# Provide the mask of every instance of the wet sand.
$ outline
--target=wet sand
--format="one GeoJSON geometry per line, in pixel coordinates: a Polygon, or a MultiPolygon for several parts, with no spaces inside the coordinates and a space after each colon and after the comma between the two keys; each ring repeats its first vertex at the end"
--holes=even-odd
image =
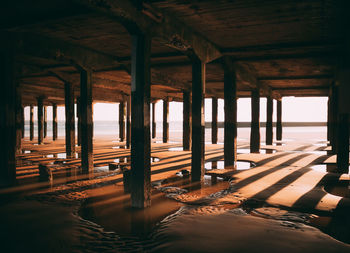
{"type": "MultiPolygon", "coordinates": [[[[78,174],[71,176],[69,180],[64,177],[54,178],[52,184],[45,182],[39,182],[38,169],[38,160],[49,162],[64,160],[66,166],[79,166],[79,159],[56,158],[53,154],[64,154],[64,141],[60,140],[53,144],[48,141],[46,145],[37,146],[28,141],[24,142],[23,149],[32,151],[19,160],[17,175],[21,184],[17,188],[1,190],[1,196],[8,196],[9,192],[17,194],[11,198],[1,198],[0,221],[2,228],[0,235],[0,242],[5,252],[179,252],[282,252],[350,252],[350,246],[333,238],[349,243],[350,230],[348,214],[350,209],[347,187],[349,180],[349,174],[340,175],[325,172],[323,168],[313,169],[313,165],[334,164],[336,157],[327,155],[325,142],[302,138],[295,142],[286,141],[284,145],[262,146],[262,148],[278,150],[271,154],[246,154],[246,150],[249,146],[245,135],[238,142],[238,160],[253,162],[256,166],[250,169],[218,171],[231,181],[225,181],[219,176],[216,185],[208,175],[201,185],[191,184],[189,178],[181,177],[181,169],[190,169],[190,152],[178,151],[168,151],[169,147],[181,151],[181,145],[174,143],[164,144],[152,143],[152,156],[161,159],[152,164],[153,206],[146,211],[130,210],[130,194],[123,194],[122,174],[118,171],[109,171],[105,166],[117,159],[123,159],[128,156],[128,150],[118,147],[123,144],[106,137],[95,139],[95,166],[100,167],[92,178],[87,178],[78,174]],[[330,187],[339,183],[344,185],[339,187],[330,187]]],[[[223,145],[208,145],[206,147],[206,162],[223,160],[223,145]]],[[[174,133],[172,142],[180,137],[174,133]]]]}

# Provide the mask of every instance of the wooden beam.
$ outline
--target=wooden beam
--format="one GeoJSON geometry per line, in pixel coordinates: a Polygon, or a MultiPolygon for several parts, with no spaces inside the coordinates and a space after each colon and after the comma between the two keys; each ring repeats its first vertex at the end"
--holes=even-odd
{"type": "Polygon", "coordinates": [[[212,99],[212,121],[211,128],[212,144],[217,144],[218,126],[217,127],[218,113],[218,99],[214,97],[212,99]]]}
{"type": "Polygon", "coordinates": [[[184,92],[183,90],[183,149],[184,151],[188,151],[191,150],[192,138],[191,130],[192,122],[191,103],[191,94],[190,92],[185,90],[184,92]]]}
{"type": "Polygon", "coordinates": [[[131,175],[132,179],[131,196],[131,206],[137,208],[144,208],[151,205],[151,184],[150,153],[151,149],[150,140],[150,61],[151,39],[147,36],[141,33],[132,35],[132,54],[131,75],[132,79],[131,88],[131,156],[131,175]]]}
{"type": "Polygon", "coordinates": [[[58,104],[54,103],[52,105],[52,127],[53,141],[57,140],[58,134],[58,130],[57,125],[58,127],[57,118],[57,105],[58,104]]]}
{"type": "Polygon", "coordinates": [[[119,141],[122,142],[124,141],[125,137],[125,119],[126,109],[124,101],[123,101],[119,103],[119,141]]]}
{"type": "Polygon", "coordinates": [[[163,99],[163,143],[167,143],[169,138],[169,124],[168,120],[169,110],[169,102],[167,98],[165,99],[163,99]]]}
{"type": "Polygon", "coordinates": [[[0,80],[2,89],[0,95],[0,143],[1,141],[0,150],[0,187],[5,187],[13,185],[16,183],[16,159],[15,155],[16,151],[16,98],[18,94],[16,90],[18,85],[18,79],[17,68],[14,55],[14,51],[9,43],[5,48],[5,52],[0,52],[0,80]]]}
{"type": "Polygon", "coordinates": [[[196,55],[205,63],[212,61],[220,57],[221,53],[218,47],[213,43],[189,26],[170,13],[167,13],[156,9],[147,2],[147,9],[151,8],[157,12],[161,18],[158,23],[144,13],[145,6],[135,6],[132,1],[126,0],[104,0],[102,5],[98,1],[80,0],[74,0],[96,11],[102,12],[115,17],[117,21],[122,23],[130,32],[141,31],[145,33],[150,32],[153,37],[167,45],[181,51],[193,50],[196,55]]]}
{"type": "Polygon", "coordinates": [[[252,89],[256,89],[258,88],[262,94],[268,97],[270,97],[277,100],[281,98],[281,95],[276,91],[272,90],[270,86],[269,86],[264,83],[259,82],[256,77],[256,75],[253,70],[251,70],[250,66],[246,64],[238,63],[237,62],[234,64],[236,71],[236,76],[237,80],[241,85],[245,85],[251,88],[252,89]]]}
{"type": "Polygon", "coordinates": [[[81,146],[81,127],[82,123],[81,118],[81,108],[80,97],[78,97],[76,98],[77,108],[77,118],[78,122],[77,127],[78,127],[77,136],[77,145],[80,146],[81,146]]]}
{"type": "Polygon", "coordinates": [[[130,148],[131,140],[131,96],[127,96],[127,108],[126,125],[126,148],[130,148]]]}
{"type": "Polygon", "coordinates": [[[44,119],[44,131],[43,129],[44,133],[44,140],[47,136],[47,106],[44,106],[44,115],[43,113],[44,117],[43,115],[44,119]]]}
{"type": "Polygon", "coordinates": [[[277,114],[276,131],[276,139],[277,141],[281,141],[282,139],[282,98],[281,100],[277,100],[277,114]]]}
{"type": "Polygon", "coordinates": [[[152,139],[156,138],[156,115],[155,110],[156,102],[152,102],[152,139]]]}
{"type": "Polygon", "coordinates": [[[81,108],[80,112],[81,118],[81,158],[82,170],[84,174],[89,174],[93,172],[93,129],[92,106],[92,74],[90,70],[81,69],[80,98],[81,108]]]}
{"type": "Polygon", "coordinates": [[[237,82],[236,78],[235,67],[229,57],[224,57],[224,63],[223,61],[224,71],[224,112],[225,116],[224,127],[224,163],[225,167],[232,166],[236,167],[237,155],[237,82]]]}
{"type": "Polygon", "coordinates": [[[271,97],[267,97],[267,103],[266,125],[266,141],[265,139],[266,145],[272,145],[273,141],[273,123],[272,125],[273,119],[273,100],[271,97]]]}
{"type": "Polygon", "coordinates": [[[250,145],[250,152],[253,153],[259,153],[260,149],[260,93],[258,89],[254,89],[251,93],[251,124],[250,145]]]}
{"type": "Polygon", "coordinates": [[[66,153],[67,157],[74,157],[75,153],[75,126],[74,105],[74,90],[73,85],[69,83],[65,83],[65,127],[66,153]]]}
{"type": "Polygon", "coordinates": [[[205,90],[205,70],[206,68],[205,63],[195,56],[193,56],[192,63],[192,145],[192,149],[191,170],[192,180],[193,182],[200,181],[204,178],[204,159],[205,141],[204,136],[205,132],[204,106],[205,90]]]}
{"type": "Polygon", "coordinates": [[[29,124],[30,140],[32,141],[34,138],[34,106],[32,105],[30,105],[30,120],[29,124]]]}
{"type": "Polygon", "coordinates": [[[43,97],[38,97],[37,100],[37,107],[38,125],[38,144],[43,144],[44,129],[43,127],[44,123],[44,119],[43,114],[44,114],[43,109],[43,97]]]}
{"type": "Polygon", "coordinates": [[[336,172],[339,173],[349,173],[349,114],[347,113],[340,113],[339,116],[338,130],[337,155],[337,167],[336,172]]]}
{"type": "Polygon", "coordinates": [[[61,62],[72,63],[85,68],[96,70],[106,68],[114,67],[119,65],[117,57],[112,57],[96,51],[92,49],[82,47],[73,43],[69,43],[56,38],[52,38],[46,37],[40,34],[24,33],[15,32],[15,33],[6,34],[14,39],[15,43],[15,47],[18,54],[29,55],[45,58],[56,60],[61,62]]]}

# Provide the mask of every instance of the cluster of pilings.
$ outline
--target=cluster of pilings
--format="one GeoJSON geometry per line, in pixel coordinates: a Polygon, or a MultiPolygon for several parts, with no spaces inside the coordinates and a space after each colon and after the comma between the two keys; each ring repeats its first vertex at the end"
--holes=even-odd
{"type": "MultiPolygon", "coordinates": [[[[151,184],[150,180],[151,172],[150,162],[151,144],[151,121],[153,126],[152,138],[155,138],[155,104],[153,104],[153,119],[150,119],[151,100],[150,93],[150,57],[151,41],[150,37],[142,33],[132,34],[131,81],[131,93],[119,107],[120,141],[126,140],[126,144],[131,150],[131,199],[133,207],[143,208],[149,206],[151,202],[151,184]],[[124,127],[126,120],[126,130],[124,127]]],[[[7,186],[16,184],[16,153],[21,152],[21,140],[23,136],[23,109],[19,84],[18,64],[14,53],[8,44],[8,50],[1,55],[0,73],[2,85],[0,123],[1,148],[0,159],[0,183],[7,186]]],[[[205,175],[204,164],[204,152],[205,148],[204,133],[205,128],[204,115],[205,83],[206,62],[197,56],[193,54],[190,58],[192,65],[192,91],[183,91],[183,149],[192,151],[191,166],[191,175],[192,181],[201,181],[205,175]]],[[[78,116],[78,143],[81,147],[81,164],[83,173],[90,174],[93,170],[93,128],[92,105],[92,69],[80,67],[80,95],[77,100],[78,116]]],[[[339,85],[334,85],[329,100],[329,113],[328,136],[334,152],[337,156],[338,172],[347,172],[349,157],[349,139],[348,112],[341,109],[344,102],[340,90],[344,87],[342,78],[339,85]]],[[[235,65],[228,61],[223,61],[224,67],[224,160],[225,166],[235,166],[237,158],[237,94],[235,65]]],[[[75,100],[74,91],[70,82],[65,82],[66,150],[68,156],[72,156],[75,152],[75,129],[74,106],[75,100]]],[[[251,91],[251,119],[250,152],[255,153],[259,152],[260,146],[260,91],[258,87],[251,91]]],[[[37,100],[38,112],[38,143],[42,144],[46,132],[44,98],[40,96],[37,100]]],[[[272,144],[273,140],[273,100],[271,96],[267,98],[266,144],[272,144]]],[[[167,143],[169,136],[169,126],[168,122],[169,102],[166,98],[163,104],[163,142],[167,143]]],[[[213,98],[212,142],[217,144],[217,98],[213,98]]],[[[280,99],[277,103],[277,140],[282,140],[282,103],[280,99]]],[[[53,140],[57,139],[57,105],[53,104],[53,140]]],[[[30,106],[30,139],[33,140],[33,106],[30,106]]],[[[346,71],[344,80],[349,80],[346,71]]]]}

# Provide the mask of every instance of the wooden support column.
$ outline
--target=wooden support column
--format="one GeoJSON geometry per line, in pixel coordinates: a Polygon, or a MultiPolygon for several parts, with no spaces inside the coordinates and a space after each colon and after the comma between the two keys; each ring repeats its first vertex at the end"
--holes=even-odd
{"type": "Polygon", "coordinates": [[[77,145],[80,146],[81,146],[81,108],[80,97],[77,97],[76,101],[77,105],[77,122],[78,120],[77,128],[78,126],[77,133],[77,145]]]}
{"type": "Polygon", "coordinates": [[[52,127],[53,141],[57,140],[58,132],[57,125],[58,127],[57,118],[57,105],[58,104],[54,103],[52,105],[52,127]]]}
{"type": "Polygon", "coordinates": [[[193,182],[200,181],[204,178],[204,165],[205,145],[204,134],[205,128],[204,109],[205,87],[205,70],[206,68],[205,63],[195,56],[194,56],[192,60],[192,147],[191,174],[193,182]]]}
{"type": "Polygon", "coordinates": [[[22,135],[22,104],[21,93],[17,82],[16,95],[16,135],[16,153],[19,154],[21,153],[22,135]]]}
{"type": "Polygon", "coordinates": [[[44,116],[43,101],[43,97],[38,97],[37,100],[37,107],[38,125],[38,144],[43,144],[44,128],[44,116]]]}
{"type": "Polygon", "coordinates": [[[211,128],[212,144],[217,144],[218,127],[217,123],[218,119],[218,99],[213,97],[212,100],[212,121],[211,128]]]}
{"type": "Polygon", "coordinates": [[[119,103],[119,138],[120,142],[123,142],[125,138],[125,114],[126,110],[124,101],[119,103]]]}
{"type": "Polygon", "coordinates": [[[164,99],[163,102],[163,143],[167,143],[169,138],[169,124],[168,120],[169,110],[169,103],[168,99],[164,99]]]}
{"type": "Polygon", "coordinates": [[[250,145],[250,152],[253,153],[259,153],[260,147],[260,94],[259,89],[253,89],[251,93],[251,124],[250,145]]]}
{"type": "Polygon", "coordinates": [[[88,174],[93,172],[93,126],[92,95],[92,72],[89,70],[81,69],[80,78],[80,105],[81,111],[80,109],[81,123],[81,159],[82,169],[83,173],[88,174]]]}
{"type": "Polygon", "coordinates": [[[225,167],[232,166],[236,167],[237,155],[237,89],[236,76],[234,68],[231,61],[227,58],[225,58],[224,67],[224,113],[225,117],[224,126],[224,163],[225,167]]]}
{"type": "Polygon", "coordinates": [[[21,106],[21,128],[22,138],[26,137],[25,136],[25,119],[24,108],[25,107],[21,106]]]}
{"type": "Polygon", "coordinates": [[[192,119],[191,110],[191,93],[188,91],[183,91],[183,149],[184,151],[188,151],[191,150],[192,139],[191,130],[191,123],[192,119]]]}
{"type": "Polygon", "coordinates": [[[66,148],[66,153],[67,157],[71,157],[74,155],[75,151],[75,131],[74,100],[74,88],[72,84],[67,82],[65,84],[65,126],[66,148]]]}
{"type": "Polygon", "coordinates": [[[47,106],[44,106],[44,117],[43,115],[44,119],[44,130],[43,128],[44,134],[44,138],[48,137],[47,136],[47,106]]]}
{"type": "Polygon", "coordinates": [[[34,106],[32,105],[30,105],[30,120],[29,124],[30,140],[32,141],[34,138],[34,106]]]}
{"type": "Polygon", "coordinates": [[[14,57],[12,50],[4,50],[4,53],[0,52],[0,79],[1,87],[0,98],[0,143],[1,141],[0,150],[0,187],[4,187],[14,185],[16,181],[16,160],[15,156],[16,150],[16,106],[18,91],[17,93],[18,75],[14,57]]]}
{"type": "Polygon", "coordinates": [[[267,106],[266,123],[266,145],[272,145],[273,141],[273,100],[271,97],[267,97],[267,106]]]}
{"type": "Polygon", "coordinates": [[[150,140],[150,60],[151,38],[143,34],[132,34],[132,46],[131,69],[131,152],[131,205],[135,208],[144,208],[151,205],[151,184],[150,153],[151,149],[150,140]]]}
{"type": "Polygon", "coordinates": [[[131,140],[131,96],[128,96],[127,99],[127,108],[126,125],[126,148],[130,148],[131,140]]]}
{"type": "Polygon", "coordinates": [[[282,139],[282,100],[277,100],[277,114],[276,131],[276,140],[281,141],[282,139]]]}
{"type": "Polygon", "coordinates": [[[152,102],[152,139],[156,138],[156,119],[155,110],[156,102],[152,102]]]}
{"type": "Polygon", "coordinates": [[[332,147],[332,152],[330,153],[336,154],[337,148],[337,142],[338,138],[337,134],[338,130],[338,118],[339,114],[338,105],[338,87],[336,86],[332,86],[331,89],[331,105],[330,103],[331,111],[331,115],[330,138],[330,144],[332,147]]]}
{"type": "Polygon", "coordinates": [[[349,173],[349,114],[347,113],[341,113],[339,116],[338,128],[337,157],[337,172],[342,173],[349,173]]]}

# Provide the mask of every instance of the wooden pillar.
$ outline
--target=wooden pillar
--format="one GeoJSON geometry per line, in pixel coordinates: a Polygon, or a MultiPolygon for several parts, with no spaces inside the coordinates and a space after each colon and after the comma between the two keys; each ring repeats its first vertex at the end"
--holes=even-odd
{"type": "Polygon", "coordinates": [[[130,148],[131,140],[131,96],[128,96],[127,99],[127,108],[126,125],[126,148],[130,148]]]}
{"type": "Polygon", "coordinates": [[[132,35],[132,46],[131,69],[131,152],[131,206],[137,208],[144,208],[151,205],[151,185],[150,180],[151,176],[150,161],[150,153],[151,149],[150,142],[150,60],[151,38],[141,33],[132,35]]]}
{"type": "Polygon", "coordinates": [[[0,81],[1,85],[0,100],[0,143],[1,141],[0,150],[0,187],[3,187],[16,184],[16,160],[15,156],[16,150],[16,104],[18,92],[17,93],[18,75],[14,57],[12,50],[5,50],[0,53],[0,81]]]}
{"type": "Polygon", "coordinates": [[[169,103],[168,99],[164,99],[163,102],[163,143],[167,143],[169,138],[169,124],[168,120],[169,110],[169,103]]]}
{"type": "Polygon", "coordinates": [[[57,120],[57,105],[58,104],[54,103],[52,105],[52,127],[53,141],[57,140],[58,132],[58,128],[57,130],[58,125],[57,120]]]}
{"type": "Polygon", "coordinates": [[[29,124],[30,140],[32,141],[34,138],[34,106],[32,105],[30,105],[30,120],[29,124]]]}
{"type": "Polygon", "coordinates": [[[213,97],[212,100],[212,121],[211,128],[212,144],[217,144],[218,127],[217,123],[218,119],[218,99],[213,97]]]}
{"type": "Polygon", "coordinates": [[[277,114],[276,131],[276,140],[281,141],[282,139],[282,100],[277,100],[277,114]]]}
{"type": "Polygon", "coordinates": [[[200,181],[204,178],[204,163],[205,147],[204,134],[205,128],[204,109],[205,87],[205,64],[198,57],[193,57],[192,62],[192,148],[191,173],[193,182],[200,181]]]}
{"type": "Polygon", "coordinates": [[[266,145],[272,145],[273,141],[273,100],[271,97],[267,97],[267,106],[266,123],[266,145]]]}
{"type": "Polygon", "coordinates": [[[74,155],[75,151],[75,131],[74,100],[74,89],[73,85],[67,82],[65,84],[65,126],[66,148],[66,153],[67,157],[71,157],[74,155]]]}
{"type": "Polygon", "coordinates": [[[124,101],[119,103],[119,138],[120,142],[123,142],[125,138],[125,112],[126,110],[124,101]]]}
{"type": "Polygon", "coordinates": [[[92,73],[90,70],[86,70],[82,69],[80,74],[80,108],[81,108],[80,112],[81,120],[81,159],[82,169],[83,173],[88,174],[93,171],[93,126],[92,95],[92,73]]]}
{"type": "Polygon", "coordinates": [[[225,117],[224,126],[224,163],[225,167],[232,166],[236,166],[237,156],[237,88],[236,77],[234,69],[232,64],[230,60],[226,58],[224,65],[224,113],[225,117]]]}
{"type": "Polygon", "coordinates": [[[251,93],[251,124],[250,145],[250,152],[253,153],[259,153],[260,147],[260,96],[259,89],[253,89],[251,93]]]}
{"type": "Polygon", "coordinates": [[[156,138],[156,119],[155,110],[156,102],[152,102],[152,137],[153,139],[156,138]]]}
{"type": "Polygon", "coordinates": [[[43,130],[44,134],[44,138],[48,137],[47,136],[47,106],[44,106],[44,117],[43,115],[44,119],[44,128],[43,130]]]}
{"type": "Polygon", "coordinates": [[[183,149],[184,151],[188,151],[191,150],[192,139],[191,130],[191,123],[192,119],[191,110],[191,95],[190,91],[183,91],[183,149]]]}
{"type": "Polygon", "coordinates": [[[80,146],[81,146],[81,108],[80,97],[77,97],[77,119],[78,123],[77,125],[78,129],[77,134],[78,135],[77,138],[77,145],[80,146]]]}
{"type": "Polygon", "coordinates": [[[22,101],[21,92],[19,87],[19,83],[17,81],[16,88],[16,111],[15,110],[16,118],[16,152],[17,154],[21,154],[22,138],[22,107],[22,101]]]}
{"type": "Polygon", "coordinates": [[[22,138],[26,137],[25,136],[25,119],[24,108],[25,107],[21,106],[21,128],[22,138]]]}
{"type": "Polygon", "coordinates": [[[337,172],[342,173],[349,173],[349,168],[348,170],[349,164],[349,114],[347,113],[341,113],[339,116],[338,128],[337,157],[337,172]]]}
{"type": "Polygon", "coordinates": [[[330,143],[332,147],[332,153],[335,154],[336,154],[337,148],[338,134],[337,136],[338,128],[338,118],[339,114],[338,105],[338,87],[336,86],[332,86],[331,89],[331,98],[332,98],[330,102],[331,102],[331,125],[330,132],[331,130],[330,137],[330,143]]]}
{"type": "Polygon", "coordinates": [[[43,97],[38,97],[37,100],[37,107],[38,125],[38,144],[43,144],[44,128],[44,116],[43,101],[43,97]]]}

